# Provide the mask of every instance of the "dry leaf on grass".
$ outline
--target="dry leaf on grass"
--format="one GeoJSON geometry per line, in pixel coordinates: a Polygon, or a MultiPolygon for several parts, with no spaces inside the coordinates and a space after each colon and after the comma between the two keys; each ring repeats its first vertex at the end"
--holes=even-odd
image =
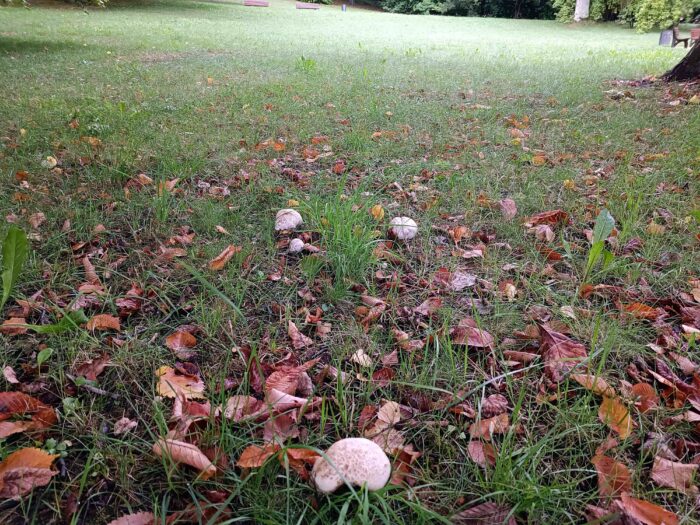
{"type": "Polygon", "coordinates": [[[599,419],[613,430],[619,434],[620,438],[624,439],[630,436],[633,429],[634,425],[627,408],[617,397],[610,398],[604,396],[599,411],[599,419]]]}
{"type": "Polygon", "coordinates": [[[168,366],[162,366],[156,371],[156,375],[159,379],[157,388],[159,395],[170,398],[183,397],[186,399],[200,399],[204,398],[204,393],[205,385],[201,378],[192,375],[180,373],[168,366]]]}
{"type": "Polygon", "coordinates": [[[658,406],[659,398],[653,386],[647,383],[637,383],[631,387],[631,393],[634,397],[634,403],[640,412],[644,413],[658,406]]]}
{"type": "Polygon", "coordinates": [[[86,326],[87,330],[91,331],[98,330],[109,330],[120,331],[120,323],[119,318],[113,316],[108,314],[99,314],[94,316],[88,321],[86,326]]]}
{"type": "Polygon", "coordinates": [[[153,513],[144,511],[145,512],[140,512],[123,516],[112,521],[106,525],[153,525],[157,524],[155,515],[153,513]]]}
{"type": "Polygon", "coordinates": [[[191,466],[201,472],[201,479],[207,479],[215,475],[217,471],[216,467],[199,448],[192,444],[181,441],[169,439],[160,439],[153,445],[153,452],[160,457],[166,456],[171,457],[173,461],[191,466]]]}
{"type": "Polygon", "coordinates": [[[541,346],[540,351],[544,359],[545,365],[545,371],[548,377],[553,381],[558,383],[563,380],[564,376],[579,363],[588,356],[584,345],[573,340],[567,336],[556,330],[548,323],[542,323],[540,327],[541,346]]]}
{"type": "Polygon", "coordinates": [[[244,449],[235,465],[241,468],[257,468],[262,466],[267,460],[269,458],[279,450],[279,445],[273,443],[269,443],[262,447],[255,445],[251,445],[244,449]]]}
{"type": "Polygon", "coordinates": [[[651,473],[651,479],[660,486],[669,487],[689,495],[695,495],[699,493],[698,488],[693,482],[699,467],[699,464],[686,464],[678,462],[674,462],[656,455],[651,473]]]}
{"type": "Polygon", "coordinates": [[[4,438],[17,433],[35,430],[42,430],[53,426],[58,420],[54,409],[35,398],[26,394],[19,392],[2,392],[0,395],[0,438],[4,438]],[[6,421],[14,416],[21,416],[25,417],[28,415],[32,416],[30,420],[24,419],[13,421],[6,421]]]}
{"type": "Polygon", "coordinates": [[[208,266],[210,270],[217,271],[223,270],[226,265],[234,255],[242,250],[242,247],[233,245],[229,245],[216,257],[210,261],[208,266]]]}
{"type": "Polygon", "coordinates": [[[476,440],[473,440],[469,442],[467,451],[471,460],[478,464],[480,467],[494,466],[496,462],[496,451],[493,445],[476,440]]]}
{"type": "Polygon", "coordinates": [[[569,376],[586,389],[598,395],[609,397],[614,397],[616,394],[615,390],[602,378],[591,374],[572,374],[569,376]]]}
{"type": "Polygon", "coordinates": [[[0,334],[9,335],[22,335],[27,333],[28,329],[26,325],[27,323],[25,318],[15,317],[10,318],[5,320],[0,327],[0,334]]]}
{"type": "Polygon", "coordinates": [[[511,515],[512,510],[505,506],[491,502],[486,502],[464,510],[452,516],[451,519],[452,523],[462,525],[516,525],[516,519],[511,515]]]}
{"type": "Polygon", "coordinates": [[[475,348],[489,348],[493,346],[494,342],[493,336],[486,331],[477,327],[477,323],[472,318],[465,318],[459,322],[458,326],[452,329],[450,333],[452,344],[459,345],[466,345],[475,348]]]}
{"type": "Polygon", "coordinates": [[[510,427],[509,415],[506,412],[497,416],[479,421],[472,424],[469,429],[470,436],[473,438],[480,438],[489,441],[494,434],[499,434],[507,432],[510,427]]]}
{"type": "Polygon", "coordinates": [[[29,493],[33,488],[47,485],[57,472],[51,469],[53,462],[58,456],[49,454],[42,450],[35,448],[24,448],[14,452],[6,457],[0,464],[0,499],[12,499],[16,500],[29,493]]]}
{"type": "Polygon", "coordinates": [[[90,381],[95,381],[97,378],[105,369],[110,363],[110,357],[107,353],[103,353],[100,357],[87,361],[79,365],[75,369],[76,376],[81,376],[90,381]]]}
{"type": "Polygon", "coordinates": [[[293,347],[297,350],[313,345],[313,340],[302,333],[297,327],[294,322],[290,320],[288,323],[288,334],[292,342],[293,347]]]}
{"type": "Polygon", "coordinates": [[[630,471],[625,465],[605,455],[595,455],[591,461],[595,467],[598,474],[598,484],[600,497],[618,497],[624,492],[629,492],[632,488],[630,471]]]}
{"type": "Polygon", "coordinates": [[[634,498],[625,493],[622,493],[620,505],[625,514],[640,521],[645,525],[678,525],[679,521],[677,515],[659,506],[646,501],[634,498]]]}
{"type": "Polygon", "coordinates": [[[499,206],[503,217],[508,220],[512,220],[516,216],[518,211],[516,204],[514,200],[509,198],[499,200],[499,206]]]}
{"type": "Polygon", "coordinates": [[[179,330],[167,336],[165,343],[168,348],[180,359],[191,359],[196,353],[191,350],[197,345],[197,340],[194,335],[184,330],[179,330]]]}

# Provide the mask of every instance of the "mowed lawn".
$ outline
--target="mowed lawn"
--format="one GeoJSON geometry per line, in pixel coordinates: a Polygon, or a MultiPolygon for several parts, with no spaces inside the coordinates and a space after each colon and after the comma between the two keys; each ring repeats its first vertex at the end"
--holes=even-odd
{"type": "Polygon", "coordinates": [[[673,316],[656,325],[629,304],[667,306],[683,292],[688,302],[698,270],[698,176],[700,172],[700,105],[687,104],[699,87],[617,82],[661,74],[683,57],[683,50],[657,47],[658,36],[611,25],[567,25],[544,21],[406,16],[328,5],[316,12],[296,10],[292,1],[272,0],[270,8],[251,8],[233,3],[172,1],[114,2],[105,10],[49,6],[0,8],[0,235],[13,222],[29,233],[32,251],[13,298],[32,302],[8,301],[1,320],[21,314],[32,324],[54,324],[72,310],[120,317],[120,330],[73,329],[62,333],[0,334],[0,365],[13,367],[20,384],[0,380],[4,391],[26,391],[58,410],[59,422],[44,431],[15,434],[0,441],[0,456],[30,445],[61,453],[52,481],[19,501],[0,502],[0,523],[104,523],[129,512],[152,511],[162,520],[188,506],[213,502],[230,523],[439,523],[466,507],[489,501],[504,506],[522,523],[583,523],[587,505],[604,506],[592,458],[611,435],[619,441],[606,453],[631,469],[631,494],[675,512],[683,523],[698,523],[694,497],[653,482],[649,471],[660,446],[673,447],[681,462],[692,463],[698,428],[676,417],[690,408],[648,372],[664,363],[690,385],[691,371],[670,352],[700,364],[697,345],[673,316]],[[401,440],[407,476],[377,493],[346,490],[326,497],[274,455],[260,469],[235,466],[243,450],[276,432],[259,418],[235,421],[215,412],[234,394],[266,398],[264,380],[277,368],[313,361],[303,396],[321,398],[294,423],[286,417],[280,442],[324,450],[339,438],[364,435],[375,411],[394,401],[406,407],[387,423],[401,440]],[[209,406],[184,436],[216,459],[219,475],[205,480],[194,470],[154,455],[153,444],[173,427],[173,399],[162,395],[156,371],[166,365],[201,376],[209,406]],[[576,371],[604,377],[628,407],[633,427],[627,438],[599,419],[600,398],[565,375],[554,382],[539,354],[536,324],[547,323],[586,348],[587,358],[576,371]],[[585,271],[590,245],[586,235],[604,206],[617,221],[613,264],[585,271]],[[303,214],[305,239],[321,253],[286,254],[288,235],[274,234],[275,213],[291,205],[303,214]],[[460,345],[451,329],[468,316],[494,338],[486,347],[460,345]],[[390,217],[413,217],[420,230],[411,242],[385,245],[390,217]],[[195,335],[193,355],[177,357],[165,338],[186,324],[195,335]],[[643,413],[628,387],[647,381],[661,397],[657,407],[643,413]],[[568,213],[568,220],[530,231],[525,218],[552,209],[568,213]],[[93,380],[80,379],[83,364],[106,354],[109,365],[93,380]],[[207,264],[230,244],[241,248],[219,272],[207,264]],[[478,422],[505,412],[508,428],[479,427],[478,422]],[[312,341],[297,346],[287,333],[290,320],[312,341]],[[670,349],[656,338],[667,325],[676,338],[670,349]],[[493,460],[474,461],[474,450],[486,443],[493,460]],[[499,202],[512,198],[518,216],[505,217],[499,202]],[[582,297],[583,283],[615,287],[582,297]],[[138,426],[115,434],[115,423],[126,416],[138,426]],[[54,351],[39,368],[36,354],[47,347],[54,351]],[[326,364],[348,375],[344,384],[326,364]]]}

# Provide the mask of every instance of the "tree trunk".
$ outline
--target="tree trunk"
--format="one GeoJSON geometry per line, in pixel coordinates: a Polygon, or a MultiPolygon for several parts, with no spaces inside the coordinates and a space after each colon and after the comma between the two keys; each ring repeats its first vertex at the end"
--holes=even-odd
{"type": "Polygon", "coordinates": [[[589,17],[590,0],[576,0],[574,17],[574,21],[578,22],[589,17]]]}
{"type": "Polygon", "coordinates": [[[696,43],[679,63],[669,71],[664,74],[662,78],[667,81],[684,81],[696,79],[700,79],[700,43],[696,43]]]}

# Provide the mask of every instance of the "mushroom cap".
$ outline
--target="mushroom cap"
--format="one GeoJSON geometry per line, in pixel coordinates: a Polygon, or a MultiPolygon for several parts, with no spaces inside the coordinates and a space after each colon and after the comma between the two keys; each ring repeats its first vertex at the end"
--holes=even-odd
{"type": "Polygon", "coordinates": [[[399,240],[408,240],[412,239],[417,235],[418,227],[416,222],[412,218],[400,216],[391,219],[390,224],[391,226],[389,230],[390,235],[399,240]]]}
{"type": "Polygon", "coordinates": [[[294,229],[303,223],[303,219],[299,212],[293,209],[281,209],[276,213],[275,228],[276,231],[286,230],[290,230],[294,229]]]}
{"type": "Polygon", "coordinates": [[[305,244],[303,240],[298,238],[294,238],[296,239],[292,239],[289,243],[288,249],[289,253],[297,253],[301,252],[304,248],[305,244]]]}
{"type": "Polygon", "coordinates": [[[353,486],[359,486],[366,485],[367,489],[371,491],[378,490],[384,487],[389,480],[391,472],[391,462],[381,447],[372,441],[364,438],[346,438],[335,442],[326,452],[327,459],[319,456],[314,465],[311,476],[318,490],[323,493],[332,493],[347,482],[353,486]]]}

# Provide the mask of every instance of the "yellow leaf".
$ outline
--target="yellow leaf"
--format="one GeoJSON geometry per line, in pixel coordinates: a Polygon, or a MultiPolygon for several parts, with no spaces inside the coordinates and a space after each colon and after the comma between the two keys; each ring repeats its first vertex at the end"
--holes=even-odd
{"type": "Polygon", "coordinates": [[[599,418],[604,424],[608,425],[611,429],[619,434],[620,438],[624,439],[630,436],[633,428],[633,423],[628,410],[624,404],[616,397],[603,397],[603,401],[599,410],[599,418]]]}
{"type": "Polygon", "coordinates": [[[384,218],[385,212],[382,206],[378,204],[371,207],[370,212],[373,218],[378,221],[382,220],[384,218]]]}

